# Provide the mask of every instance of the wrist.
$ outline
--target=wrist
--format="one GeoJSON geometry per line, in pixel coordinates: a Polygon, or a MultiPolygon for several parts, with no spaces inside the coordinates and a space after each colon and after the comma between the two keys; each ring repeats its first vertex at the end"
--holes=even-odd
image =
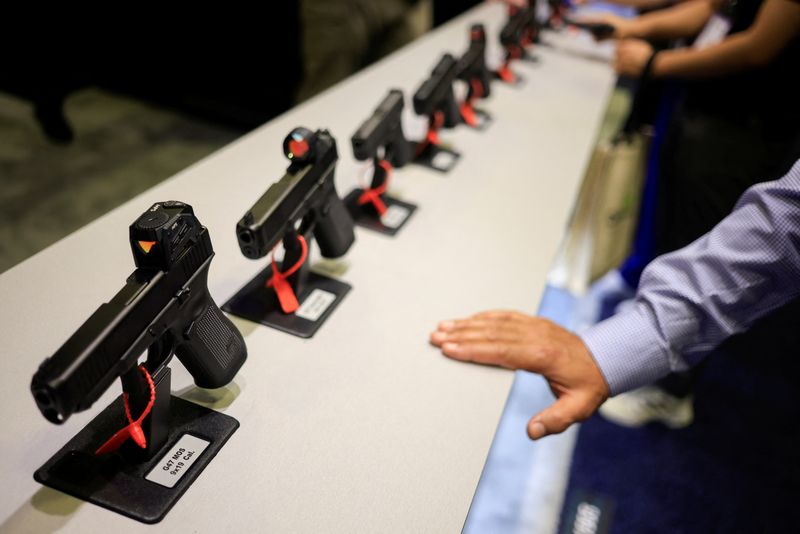
{"type": "Polygon", "coordinates": [[[613,316],[591,327],[582,333],[580,337],[605,381],[611,396],[651,383],[673,371],[670,361],[670,348],[660,337],[653,318],[645,307],[638,306],[633,309],[613,316]]]}
{"type": "Polygon", "coordinates": [[[674,50],[659,51],[653,61],[651,68],[651,76],[654,78],[663,78],[675,76],[674,68],[675,64],[676,54],[674,50]]]}
{"type": "Polygon", "coordinates": [[[620,40],[628,38],[630,33],[630,29],[635,22],[636,21],[614,16],[609,16],[601,20],[611,25],[614,29],[613,33],[610,37],[620,40]]]}
{"type": "Polygon", "coordinates": [[[611,390],[609,384],[603,372],[588,346],[579,336],[575,336],[579,345],[576,352],[579,356],[579,360],[586,365],[585,375],[591,387],[589,388],[596,400],[596,404],[593,409],[595,409],[611,396],[611,390]]]}
{"type": "Polygon", "coordinates": [[[661,78],[665,76],[664,69],[664,53],[660,51],[654,51],[651,57],[650,62],[650,69],[649,74],[650,78],[661,78]]]}
{"type": "Polygon", "coordinates": [[[646,39],[648,35],[648,29],[646,20],[642,20],[640,16],[637,18],[629,21],[624,30],[625,34],[623,38],[631,38],[646,39]]]}

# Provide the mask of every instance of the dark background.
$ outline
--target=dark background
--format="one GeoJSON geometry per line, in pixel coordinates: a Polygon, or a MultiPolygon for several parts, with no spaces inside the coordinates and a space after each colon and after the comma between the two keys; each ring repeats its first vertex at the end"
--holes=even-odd
{"type": "MultiPolygon", "coordinates": [[[[10,12],[0,27],[0,44],[5,52],[0,77],[0,90],[44,106],[57,106],[72,92],[90,85],[142,99],[245,131],[261,124],[293,106],[296,89],[302,77],[300,47],[302,30],[298,22],[298,6],[296,2],[271,2],[267,8],[232,11],[216,6],[213,10],[185,13],[138,9],[127,12],[90,11],[61,13],[54,9],[41,6],[41,12],[10,12]],[[260,12],[268,9],[268,17],[260,12]]],[[[438,25],[480,2],[474,0],[456,1],[437,0],[434,4],[434,25],[438,25]]]]}

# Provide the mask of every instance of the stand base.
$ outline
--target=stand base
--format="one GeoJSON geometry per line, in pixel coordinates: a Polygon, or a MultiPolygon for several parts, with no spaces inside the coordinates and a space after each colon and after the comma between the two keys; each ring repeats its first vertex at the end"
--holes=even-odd
{"type": "Polygon", "coordinates": [[[485,111],[481,109],[477,108],[473,108],[473,113],[476,119],[475,125],[468,125],[472,128],[479,131],[483,131],[487,129],[493,121],[492,115],[485,111]]]}
{"type": "MultiPolygon", "coordinates": [[[[414,159],[413,163],[424,166],[443,173],[449,172],[456,164],[461,156],[459,152],[445,147],[441,145],[429,143],[414,159]]],[[[413,149],[415,154],[418,149],[419,143],[414,143],[413,149]]]]}
{"type": "Polygon", "coordinates": [[[500,81],[505,84],[513,87],[520,88],[524,86],[526,82],[525,78],[516,73],[512,71],[514,78],[510,81],[505,78],[498,72],[493,72],[494,78],[500,81]]]}
{"type": "Polygon", "coordinates": [[[385,235],[395,236],[411,217],[417,208],[416,205],[404,202],[388,195],[383,195],[383,200],[388,210],[381,218],[373,211],[371,205],[358,206],[358,200],[365,190],[358,188],[350,192],[345,198],[344,203],[355,223],[360,226],[385,235]]]}
{"type": "Polygon", "coordinates": [[[201,473],[239,426],[238,421],[231,417],[177,397],[170,398],[170,431],[166,444],[150,459],[141,459],[142,451],[128,443],[118,452],[96,457],[93,452],[115,431],[126,423],[121,395],[98,415],[49,460],[34,473],[34,479],[42,484],[139,521],[150,524],[160,521],[201,473]]]}
{"type": "Polygon", "coordinates": [[[301,307],[292,314],[287,314],[282,311],[274,291],[265,284],[272,274],[272,268],[269,264],[228,301],[221,307],[224,311],[251,321],[265,325],[302,338],[311,338],[352,288],[349,284],[312,272],[308,272],[308,277],[297,297],[301,307]]]}

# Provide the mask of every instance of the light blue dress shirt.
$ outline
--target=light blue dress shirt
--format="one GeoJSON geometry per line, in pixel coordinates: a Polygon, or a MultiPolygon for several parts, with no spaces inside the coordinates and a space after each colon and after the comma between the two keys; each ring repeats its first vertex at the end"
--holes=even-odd
{"type": "Polygon", "coordinates": [[[707,234],[683,249],[660,257],[651,263],[643,273],[635,303],[632,307],[592,327],[581,335],[601,370],[613,395],[650,383],[674,371],[681,371],[696,364],[728,337],[746,329],[758,319],[800,295],[800,159],[782,179],[753,186],[744,193],[732,213],[707,234]]]}

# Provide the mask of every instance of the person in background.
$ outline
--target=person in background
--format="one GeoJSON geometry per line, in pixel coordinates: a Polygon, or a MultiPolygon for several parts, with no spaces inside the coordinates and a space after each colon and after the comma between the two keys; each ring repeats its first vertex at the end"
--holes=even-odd
{"type": "MultiPolygon", "coordinates": [[[[673,80],[681,85],[682,93],[665,135],[659,173],[656,213],[655,252],[659,255],[681,248],[704,234],[728,214],[743,191],[753,184],[781,177],[800,154],[800,103],[792,78],[800,62],[800,3],[796,0],[689,0],[670,8],[631,19],[605,15],[592,19],[612,24],[618,44],[614,67],[620,75],[638,79],[649,61],[652,78],[673,80]],[[693,45],[655,52],[649,40],[694,39],[693,45]]],[[[626,426],[638,426],[654,419],[676,428],[692,422],[692,394],[699,371],[671,375],[654,386],[615,399],[603,406],[602,415],[626,426]]]]}
{"type": "Polygon", "coordinates": [[[300,0],[301,54],[303,62],[303,79],[297,93],[297,102],[301,102],[331,86],[373,62],[410,42],[430,29],[432,18],[432,0],[300,0]]]}
{"type": "MultiPolygon", "coordinates": [[[[635,9],[641,13],[660,9],[674,5],[684,0],[603,0],[603,3],[613,4],[621,6],[630,7],[635,9]]],[[[594,2],[591,0],[574,0],[571,2],[575,5],[589,5],[594,2]]]]}
{"type": "Polygon", "coordinates": [[[698,364],[723,340],[752,326],[755,322],[800,297],[800,159],[782,179],[753,186],[741,198],[734,211],[707,234],[681,250],[656,258],[644,271],[633,307],[593,326],[578,336],[547,320],[511,311],[482,312],[465,319],[442,321],[429,339],[444,355],[457,360],[530,371],[544,375],[557,401],[530,419],[527,430],[532,440],[562,432],[572,424],[590,417],[608,397],[648,384],[673,371],[683,370],[698,364]]]}

